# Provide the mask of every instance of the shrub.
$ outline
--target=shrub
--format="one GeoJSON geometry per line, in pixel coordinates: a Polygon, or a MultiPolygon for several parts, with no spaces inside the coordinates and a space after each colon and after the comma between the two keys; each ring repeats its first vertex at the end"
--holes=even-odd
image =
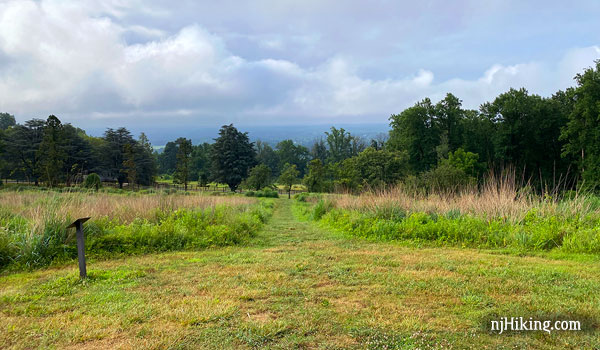
{"type": "Polygon", "coordinates": [[[436,192],[455,193],[460,191],[466,187],[475,183],[475,178],[468,176],[463,170],[452,165],[446,162],[444,162],[434,169],[423,174],[422,177],[422,182],[429,192],[436,192]]]}
{"type": "Polygon", "coordinates": [[[299,202],[306,202],[309,195],[307,192],[301,192],[303,193],[296,194],[293,198],[299,202]]]}
{"type": "Polygon", "coordinates": [[[311,217],[314,220],[319,220],[333,208],[333,204],[329,201],[321,199],[317,203],[314,207],[313,210],[311,217]]]}
{"type": "Polygon", "coordinates": [[[249,191],[245,193],[245,196],[250,197],[254,197],[275,198],[279,198],[278,192],[277,191],[267,187],[266,187],[261,190],[257,191],[249,191]]]}
{"type": "Polygon", "coordinates": [[[85,188],[92,189],[92,188],[96,190],[97,191],[101,188],[102,184],[99,175],[95,173],[90,173],[85,179],[83,185],[85,188]]]}
{"type": "Polygon", "coordinates": [[[15,253],[14,247],[12,242],[6,229],[0,229],[0,269],[7,265],[11,263],[14,257],[15,253]]]}

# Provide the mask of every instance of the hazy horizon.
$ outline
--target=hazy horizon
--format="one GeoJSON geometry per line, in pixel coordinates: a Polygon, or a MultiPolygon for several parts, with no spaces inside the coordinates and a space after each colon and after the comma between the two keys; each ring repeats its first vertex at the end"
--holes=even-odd
{"type": "MultiPolygon", "coordinates": [[[[325,132],[330,130],[332,126],[339,128],[343,128],[352,134],[359,137],[368,142],[373,138],[377,138],[382,134],[387,134],[389,130],[389,124],[374,124],[367,123],[363,124],[341,124],[331,125],[327,124],[313,125],[277,125],[273,126],[263,125],[243,125],[233,124],[236,128],[243,132],[247,132],[251,141],[255,141],[259,140],[267,143],[273,146],[278,142],[287,139],[292,139],[295,143],[306,146],[311,146],[314,141],[320,138],[325,138],[325,132]]],[[[214,139],[218,137],[218,132],[221,125],[217,126],[199,126],[189,127],[182,129],[165,130],[151,125],[145,126],[136,126],[128,127],[134,137],[138,137],[141,132],[144,132],[154,147],[163,147],[168,141],[173,141],[180,137],[191,139],[193,144],[197,144],[205,142],[212,143],[214,139]]],[[[85,130],[87,134],[93,136],[102,136],[107,127],[116,128],[120,126],[108,126],[104,128],[90,128],[85,130]]]]}

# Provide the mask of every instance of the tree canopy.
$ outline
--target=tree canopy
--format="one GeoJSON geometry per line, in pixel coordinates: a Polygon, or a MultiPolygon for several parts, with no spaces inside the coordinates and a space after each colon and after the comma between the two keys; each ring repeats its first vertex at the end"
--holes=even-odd
{"type": "Polygon", "coordinates": [[[249,171],[256,163],[256,154],[253,144],[249,140],[247,133],[239,132],[232,124],[221,127],[218,137],[212,147],[211,157],[213,168],[213,180],[228,185],[231,191],[235,191],[239,185],[248,175],[249,171]]]}

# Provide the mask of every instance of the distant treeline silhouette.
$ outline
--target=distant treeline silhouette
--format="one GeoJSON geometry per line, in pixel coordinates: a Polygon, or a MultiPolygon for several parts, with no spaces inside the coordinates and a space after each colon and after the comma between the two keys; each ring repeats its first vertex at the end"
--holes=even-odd
{"type": "Polygon", "coordinates": [[[334,126],[309,148],[297,144],[292,140],[284,140],[273,146],[260,141],[250,142],[247,133],[240,132],[232,125],[223,125],[215,142],[192,145],[191,139],[182,138],[167,143],[160,154],[154,151],[144,132],[136,140],[126,128],[107,129],[102,137],[90,137],[82,129],[63,123],[53,114],[45,120],[33,118],[21,125],[9,113],[0,113],[0,174],[3,179],[23,180],[52,187],[80,183],[88,174],[97,173],[103,181],[142,186],[151,186],[158,176],[186,186],[191,180],[203,185],[212,182],[225,183],[234,191],[240,186],[255,190],[270,186],[274,181],[287,186],[302,181],[309,191],[318,192],[341,190],[353,192],[397,184],[401,182],[427,188],[454,190],[470,184],[477,184],[484,176],[511,167],[520,179],[538,189],[553,187],[572,188],[578,184],[592,190],[600,189],[600,60],[575,76],[576,85],[546,98],[530,94],[523,88],[502,93],[491,102],[483,103],[478,110],[463,109],[461,100],[450,93],[435,104],[428,97],[398,114],[391,115],[389,137],[375,140],[364,140],[334,126]]]}

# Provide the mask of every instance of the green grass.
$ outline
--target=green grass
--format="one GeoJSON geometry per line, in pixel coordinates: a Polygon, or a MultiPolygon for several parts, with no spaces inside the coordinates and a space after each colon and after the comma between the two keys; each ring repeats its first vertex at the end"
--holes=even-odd
{"type": "Polygon", "coordinates": [[[495,217],[487,218],[461,213],[458,209],[443,213],[437,212],[410,212],[394,207],[387,206],[374,209],[353,210],[336,208],[334,203],[326,199],[318,199],[316,203],[307,203],[305,197],[297,197],[304,216],[352,236],[372,240],[395,241],[407,241],[413,244],[483,248],[507,248],[522,252],[557,250],[568,253],[577,253],[596,254],[600,253],[600,218],[590,215],[563,216],[542,214],[535,208],[529,210],[522,220],[516,222],[504,217],[495,217]]]}
{"type": "MultiPolygon", "coordinates": [[[[188,208],[173,210],[155,208],[153,218],[136,218],[133,222],[123,223],[108,217],[93,218],[84,225],[87,256],[94,258],[104,257],[109,258],[118,255],[131,255],[155,252],[198,249],[216,246],[223,246],[243,243],[255,235],[271,214],[273,207],[273,200],[260,200],[258,204],[233,206],[229,205],[218,205],[207,209],[188,208]]],[[[59,218],[55,215],[48,215],[42,225],[35,225],[20,215],[6,211],[0,213],[0,269],[16,270],[37,268],[55,264],[62,264],[77,258],[76,240],[66,228],[71,222],[72,218],[59,218]]]]}
{"type": "Polygon", "coordinates": [[[600,314],[600,264],[585,258],[560,259],[556,257],[503,255],[496,251],[450,248],[413,248],[393,243],[352,238],[301,219],[301,207],[286,199],[278,199],[270,223],[247,244],[196,251],[160,253],[89,262],[90,279],[80,282],[74,265],[0,276],[0,348],[13,349],[141,349],[313,349],[588,349],[600,347],[598,336],[592,332],[519,333],[501,336],[489,333],[486,321],[495,316],[570,317],[595,325],[600,314]]]}

